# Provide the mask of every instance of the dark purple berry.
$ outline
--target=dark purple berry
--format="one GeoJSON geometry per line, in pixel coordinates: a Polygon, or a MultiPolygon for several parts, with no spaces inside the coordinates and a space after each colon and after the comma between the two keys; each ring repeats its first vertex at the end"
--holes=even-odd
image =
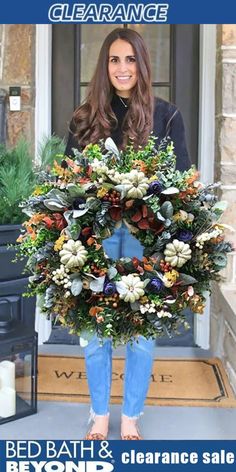
{"type": "Polygon", "coordinates": [[[149,285],[148,283],[147,287],[150,292],[156,293],[159,293],[161,290],[163,286],[163,283],[159,278],[155,277],[154,278],[150,280],[149,285]]]}

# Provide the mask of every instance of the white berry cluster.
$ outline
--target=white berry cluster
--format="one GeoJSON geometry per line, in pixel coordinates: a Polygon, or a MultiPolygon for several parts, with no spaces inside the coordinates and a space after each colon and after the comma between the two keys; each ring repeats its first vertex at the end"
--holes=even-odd
{"type": "Polygon", "coordinates": [[[155,313],[156,311],[155,305],[152,301],[151,303],[147,303],[143,305],[140,305],[140,311],[143,315],[144,314],[148,312],[151,313],[155,313]]]}
{"type": "Polygon", "coordinates": [[[99,175],[107,174],[109,169],[108,168],[104,163],[96,158],[95,158],[91,164],[91,166],[94,172],[95,172],[99,175]]]}
{"type": "Polygon", "coordinates": [[[206,242],[213,238],[217,238],[218,236],[222,234],[222,230],[218,228],[216,228],[216,229],[210,232],[206,232],[201,234],[202,235],[197,236],[196,241],[196,247],[202,249],[205,243],[206,242]]]}
{"type": "MultiPolygon", "coordinates": [[[[59,286],[63,286],[66,289],[71,287],[72,283],[68,275],[69,269],[68,269],[63,265],[61,264],[59,269],[57,269],[52,272],[53,276],[52,279],[55,283],[55,284],[59,286]]],[[[71,294],[71,293],[68,289],[64,295],[67,299],[71,294]]]]}
{"type": "Polygon", "coordinates": [[[166,317],[171,318],[172,316],[173,315],[169,312],[164,310],[161,310],[158,312],[157,313],[158,318],[161,318],[166,317]]]}
{"type": "Polygon", "coordinates": [[[107,174],[112,181],[117,184],[119,184],[123,181],[122,180],[124,174],[120,174],[117,170],[113,169],[109,169],[109,172],[108,170],[107,174]]]}

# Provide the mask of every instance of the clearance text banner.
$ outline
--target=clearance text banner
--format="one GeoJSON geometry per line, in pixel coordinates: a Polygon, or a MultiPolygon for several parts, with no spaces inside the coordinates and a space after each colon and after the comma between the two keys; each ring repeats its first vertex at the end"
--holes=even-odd
{"type": "Polygon", "coordinates": [[[0,472],[7,472],[114,472],[134,472],[138,471],[149,472],[169,470],[174,471],[190,470],[201,471],[235,471],[236,463],[236,441],[133,441],[91,441],[75,440],[59,441],[47,440],[43,441],[31,440],[27,441],[21,440],[14,441],[13,440],[0,441],[0,472]]]}
{"type": "Polygon", "coordinates": [[[235,0],[224,0],[224,2],[217,0],[170,0],[166,1],[162,0],[158,1],[147,0],[116,1],[107,0],[90,2],[85,0],[70,1],[46,0],[34,1],[22,0],[1,1],[1,22],[8,24],[24,24],[31,23],[36,24],[59,23],[75,23],[88,24],[99,23],[118,24],[149,23],[160,24],[164,23],[175,24],[216,24],[235,23],[236,17],[236,4],[235,0]]]}

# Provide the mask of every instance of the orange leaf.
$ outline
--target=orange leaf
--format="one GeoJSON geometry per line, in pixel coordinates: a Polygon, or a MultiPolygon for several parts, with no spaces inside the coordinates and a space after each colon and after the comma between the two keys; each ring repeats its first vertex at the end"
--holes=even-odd
{"type": "Polygon", "coordinates": [[[87,244],[90,246],[94,244],[95,240],[93,237],[89,237],[87,241],[87,244]]]}
{"type": "Polygon", "coordinates": [[[42,221],[44,222],[46,227],[48,228],[46,229],[51,229],[51,226],[52,228],[54,222],[51,218],[46,216],[47,217],[44,217],[42,221]]]}
{"type": "Polygon", "coordinates": [[[88,227],[86,227],[82,229],[81,234],[86,236],[90,234],[92,230],[92,228],[88,227]]]}
{"type": "Polygon", "coordinates": [[[67,164],[72,168],[73,168],[75,164],[73,160],[67,157],[66,160],[67,164]]]}
{"type": "Polygon", "coordinates": [[[144,264],[144,269],[147,271],[152,271],[153,269],[153,267],[149,264],[144,264]]]}
{"type": "Polygon", "coordinates": [[[89,314],[92,316],[96,316],[98,313],[103,311],[103,308],[96,306],[95,307],[91,307],[89,311],[89,314]]]}
{"type": "Polygon", "coordinates": [[[75,165],[73,169],[73,172],[76,173],[80,173],[81,171],[81,167],[77,165],[75,165]]]}
{"type": "Polygon", "coordinates": [[[132,262],[135,268],[137,268],[139,264],[139,259],[135,257],[133,257],[132,260],[132,262]]]}

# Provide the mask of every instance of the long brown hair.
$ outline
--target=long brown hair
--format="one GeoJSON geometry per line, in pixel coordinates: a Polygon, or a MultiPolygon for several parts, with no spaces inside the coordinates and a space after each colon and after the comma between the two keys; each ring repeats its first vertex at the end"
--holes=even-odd
{"type": "Polygon", "coordinates": [[[137,69],[137,82],[131,93],[129,100],[129,107],[123,123],[123,141],[120,147],[124,147],[131,137],[135,147],[142,146],[146,144],[153,125],[153,101],[151,81],[151,70],[149,54],[145,44],[141,36],[134,30],[123,28],[117,28],[110,33],[105,39],[101,48],[96,68],[92,79],[89,85],[85,102],[74,111],[73,119],[76,129],[75,135],[81,147],[85,147],[88,143],[96,143],[100,139],[105,138],[111,135],[111,130],[117,123],[116,117],[111,107],[111,102],[114,90],[108,76],[108,63],[110,46],[115,40],[120,39],[127,41],[133,48],[136,59],[137,69]]]}

